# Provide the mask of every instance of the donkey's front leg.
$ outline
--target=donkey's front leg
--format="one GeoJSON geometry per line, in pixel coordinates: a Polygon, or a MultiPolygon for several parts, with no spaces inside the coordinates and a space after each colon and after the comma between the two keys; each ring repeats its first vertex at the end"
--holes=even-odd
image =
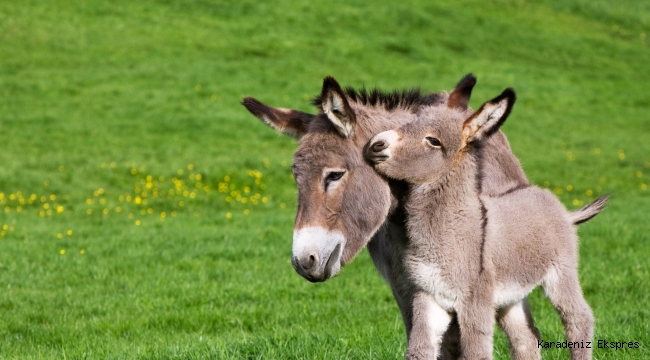
{"type": "MultiPolygon", "coordinates": [[[[412,334],[414,318],[413,314],[415,293],[419,291],[408,275],[407,271],[404,266],[404,253],[407,242],[404,226],[398,226],[389,221],[384,229],[378,231],[368,245],[368,249],[375,266],[390,286],[401,313],[404,322],[407,338],[419,339],[426,338],[426,335],[412,334]]],[[[460,331],[455,316],[443,338],[440,359],[449,360],[457,360],[460,353],[460,331]]],[[[418,328],[428,332],[427,327],[421,324],[418,328]]]]}
{"type": "Polygon", "coordinates": [[[540,334],[534,323],[526,297],[520,301],[507,307],[498,310],[497,319],[501,328],[508,337],[510,344],[510,349],[513,360],[532,360],[541,359],[541,353],[537,343],[540,339],[540,334]]]}
{"type": "MultiPolygon", "coordinates": [[[[487,360],[492,359],[494,321],[496,313],[493,304],[493,292],[492,288],[486,289],[486,286],[473,286],[471,294],[462,301],[457,308],[457,313],[461,336],[461,359],[466,360],[487,360]]],[[[483,282],[484,285],[489,282],[483,282]]]]}
{"type": "Polygon", "coordinates": [[[443,337],[453,317],[435,302],[432,296],[422,291],[414,293],[413,302],[413,313],[412,328],[409,337],[406,358],[411,360],[447,358],[449,354],[440,355],[445,350],[440,348],[443,337]]]}

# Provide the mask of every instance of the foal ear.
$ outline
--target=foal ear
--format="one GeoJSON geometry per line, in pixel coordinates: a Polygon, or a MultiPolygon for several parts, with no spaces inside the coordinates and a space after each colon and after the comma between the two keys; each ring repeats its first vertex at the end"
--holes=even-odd
{"type": "Polygon", "coordinates": [[[356,119],[355,115],[347,100],[347,99],[342,89],[336,80],[329,76],[324,79],[322,91],[319,99],[320,103],[319,105],[321,109],[340,134],[344,137],[348,137],[352,134],[356,119]]]}
{"type": "Polygon", "coordinates": [[[247,109],[251,113],[266,124],[281,133],[289,135],[296,139],[300,139],[307,131],[308,124],[317,116],[296,110],[270,107],[251,97],[247,97],[243,99],[242,103],[247,109]]]}
{"type": "Polygon", "coordinates": [[[447,106],[451,109],[458,108],[462,110],[466,110],[470,99],[472,90],[476,83],[476,77],[471,73],[466,75],[461,79],[453,90],[450,94],[447,102],[447,106]]]}
{"type": "Polygon", "coordinates": [[[463,124],[463,141],[467,144],[480,140],[489,136],[499,130],[500,126],[504,123],[510,113],[513,106],[516,100],[516,95],[513,89],[509,88],[502,92],[502,94],[486,103],[468,119],[463,124]]]}

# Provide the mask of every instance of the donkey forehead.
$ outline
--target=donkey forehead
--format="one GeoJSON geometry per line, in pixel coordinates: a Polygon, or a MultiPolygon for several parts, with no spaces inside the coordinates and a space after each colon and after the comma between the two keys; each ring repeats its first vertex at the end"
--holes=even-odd
{"type": "Polygon", "coordinates": [[[316,133],[309,133],[302,138],[299,146],[294,155],[294,167],[298,170],[326,167],[348,167],[355,166],[359,162],[360,152],[349,139],[345,139],[336,133],[330,132],[323,133],[318,132],[316,133]]]}
{"type": "Polygon", "coordinates": [[[413,136],[418,137],[426,135],[433,135],[450,139],[454,138],[460,135],[462,130],[462,125],[465,120],[471,113],[471,111],[459,111],[455,109],[449,109],[445,107],[425,107],[418,112],[416,119],[404,125],[398,132],[405,136],[413,136]]]}

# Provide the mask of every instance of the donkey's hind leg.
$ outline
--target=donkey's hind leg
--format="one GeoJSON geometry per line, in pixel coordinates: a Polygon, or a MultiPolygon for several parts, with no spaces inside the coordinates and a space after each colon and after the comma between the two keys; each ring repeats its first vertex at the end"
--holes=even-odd
{"type": "Polygon", "coordinates": [[[584,360],[591,359],[591,344],[593,333],[594,318],[591,309],[584,299],[578,278],[577,270],[575,268],[565,267],[562,272],[555,268],[551,269],[544,279],[542,285],[545,293],[558,312],[564,325],[568,342],[572,342],[571,349],[571,358],[574,360],[584,360]]]}
{"type": "Polygon", "coordinates": [[[538,329],[535,326],[526,297],[520,301],[498,311],[497,318],[498,322],[501,328],[509,339],[511,356],[515,360],[531,360],[540,359],[541,355],[538,343],[540,336],[538,329]]]}

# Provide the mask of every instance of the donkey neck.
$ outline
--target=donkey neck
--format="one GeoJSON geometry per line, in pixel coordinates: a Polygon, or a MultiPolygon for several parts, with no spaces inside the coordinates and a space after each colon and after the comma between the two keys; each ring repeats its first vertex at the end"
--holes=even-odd
{"type": "MultiPolygon", "coordinates": [[[[463,204],[467,198],[477,198],[480,193],[480,169],[477,149],[471,149],[468,151],[457,154],[454,163],[449,171],[440,178],[432,182],[411,185],[409,200],[410,204],[420,199],[422,204],[434,202],[443,205],[463,204]]],[[[412,205],[417,207],[417,203],[412,205]]]]}
{"type": "Polygon", "coordinates": [[[466,152],[458,154],[451,170],[437,181],[430,183],[411,185],[406,206],[408,217],[407,227],[410,235],[414,241],[431,245],[437,248],[452,246],[460,241],[476,242],[473,235],[481,233],[482,204],[479,198],[480,186],[478,151],[471,149],[466,152]],[[436,244],[431,244],[432,240],[436,244]]]}

